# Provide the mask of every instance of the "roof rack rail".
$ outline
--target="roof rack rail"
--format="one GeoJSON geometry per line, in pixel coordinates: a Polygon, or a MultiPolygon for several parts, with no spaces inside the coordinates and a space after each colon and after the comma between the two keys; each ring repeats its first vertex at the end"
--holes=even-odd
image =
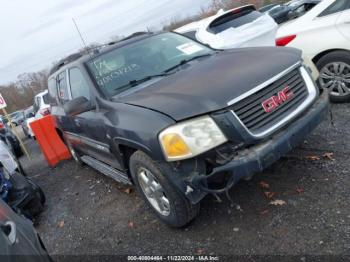
{"type": "Polygon", "coordinates": [[[128,40],[135,37],[142,36],[140,35],[152,34],[152,32],[142,31],[133,33],[130,35],[120,40],[119,42],[123,41],[128,40]]]}
{"type": "Polygon", "coordinates": [[[85,55],[85,52],[77,52],[79,53],[74,53],[58,61],[51,69],[49,73],[50,75],[56,72],[63,66],[74,61],[75,61],[85,55]]]}

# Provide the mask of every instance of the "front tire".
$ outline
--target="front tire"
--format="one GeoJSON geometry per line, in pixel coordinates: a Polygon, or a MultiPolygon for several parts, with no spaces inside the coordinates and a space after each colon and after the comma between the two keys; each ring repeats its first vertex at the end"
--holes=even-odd
{"type": "Polygon", "coordinates": [[[337,103],[350,102],[350,52],[346,51],[335,51],[327,54],[317,61],[316,65],[320,73],[319,83],[321,88],[329,89],[330,93],[330,100],[337,103]]]}
{"type": "Polygon", "coordinates": [[[141,151],[137,151],[130,157],[130,167],[131,175],[137,189],[144,200],[148,205],[164,223],[172,227],[180,227],[184,226],[194,219],[198,213],[200,205],[198,204],[194,205],[168,180],[167,175],[171,175],[175,176],[178,175],[168,164],[155,162],[147,155],[141,151]]]}

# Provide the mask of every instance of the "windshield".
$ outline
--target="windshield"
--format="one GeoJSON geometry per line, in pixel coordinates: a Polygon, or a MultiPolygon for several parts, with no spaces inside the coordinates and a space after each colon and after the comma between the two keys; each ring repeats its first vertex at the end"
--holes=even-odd
{"type": "Polygon", "coordinates": [[[132,86],[128,83],[139,80],[149,76],[164,74],[168,69],[175,67],[183,61],[192,59],[198,56],[214,53],[214,51],[209,48],[191,40],[186,37],[173,33],[162,33],[115,49],[99,56],[87,63],[90,70],[99,87],[108,95],[112,96],[117,94],[132,86]]]}

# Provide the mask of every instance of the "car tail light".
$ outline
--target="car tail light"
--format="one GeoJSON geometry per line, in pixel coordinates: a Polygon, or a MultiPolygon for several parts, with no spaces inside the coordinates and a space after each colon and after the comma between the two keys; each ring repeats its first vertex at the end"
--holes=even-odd
{"type": "Polygon", "coordinates": [[[287,36],[276,39],[276,46],[285,46],[287,45],[296,38],[296,35],[291,35],[287,36]]]}
{"type": "Polygon", "coordinates": [[[43,116],[46,116],[50,114],[50,109],[49,108],[45,108],[45,109],[40,110],[40,114],[43,116]]]}
{"type": "Polygon", "coordinates": [[[2,123],[0,123],[0,129],[6,128],[4,127],[6,126],[2,123]]]}

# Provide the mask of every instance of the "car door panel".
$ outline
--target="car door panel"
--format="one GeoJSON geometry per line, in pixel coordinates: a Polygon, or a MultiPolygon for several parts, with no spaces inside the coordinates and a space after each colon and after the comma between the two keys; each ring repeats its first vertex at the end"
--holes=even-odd
{"type": "Polygon", "coordinates": [[[82,116],[84,118],[82,130],[83,130],[85,147],[88,149],[88,154],[98,159],[99,160],[119,169],[121,166],[114,153],[110,145],[110,136],[108,136],[107,127],[106,123],[109,122],[104,115],[106,113],[102,110],[83,113],[82,116]]]}
{"type": "MultiPolygon", "coordinates": [[[[336,22],[336,23],[337,28],[345,38],[349,41],[350,41],[350,9],[347,9],[340,14],[336,22]]],[[[350,45],[349,48],[350,50],[350,45]]]]}
{"type": "MultiPolygon", "coordinates": [[[[106,122],[107,120],[104,115],[105,112],[100,109],[95,109],[81,113],[72,117],[74,129],[76,136],[71,138],[75,138],[75,143],[78,143],[77,149],[88,155],[93,157],[116,168],[120,168],[119,162],[113,153],[110,147],[110,143],[106,133],[106,122]]],[[[76,67],[71,67],[68,74],[69,79],[68,83],[71,90],[72,98],[77,98],[82,96],[91,101],[91,95],[89,85],[85,80],[81,70],[76,67]]]]}

